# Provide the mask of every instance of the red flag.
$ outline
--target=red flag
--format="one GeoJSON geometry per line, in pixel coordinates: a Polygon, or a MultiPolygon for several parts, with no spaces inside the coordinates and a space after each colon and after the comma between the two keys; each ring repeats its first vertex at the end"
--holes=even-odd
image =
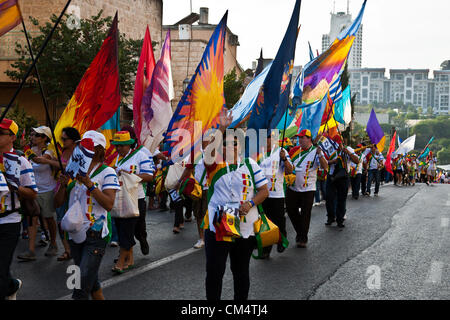
{"type": "Polygon", "coordinates": [[[140,138],[142,125],[142,116],[141,107],[143,95],[146,89],[150,84],[152,77],[153,71],[155,67],[155,60],[152,46],[152,42],[148,26],[147,26],[140,58],[137,72],[136,76],[134,93],[133,104],[133,113],[134,127],[136,135],[138,139],[139,144],[141,144],[140,138]]]}
{"type": "Polygon", "coordinates": [[[75,127],[82,135],[89,130],[97,130],[111,118],[116,112],[120,105],[121,100],[120,93],[120,83],[118,63],[118,16],[116,12],[114,20],[106,38],[104,41],[100,50],[85,73],[68,105],[64,111],[55,128],[55,136],[62,145],[60,140],[62,129],[66,127],[75,127]]]}
{"type": "Polygon", "coordinates": [[[395,131],[394,134],[390,144],[390,147],[387,155],[385,168],[386,168],[387,171],[393,175],[393,172],[391,162],[391,156],[395,149],[396,133],[395,131]]]}

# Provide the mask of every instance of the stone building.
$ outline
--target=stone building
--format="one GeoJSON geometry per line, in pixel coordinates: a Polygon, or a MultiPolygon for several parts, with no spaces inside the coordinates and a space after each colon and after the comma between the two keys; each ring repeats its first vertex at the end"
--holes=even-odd
{"type": "MultiPolygon", "coordinates": [[[[200,14],[192,13],[176,23],[172,25],[163,25],[162,28],[164,35],[169,29],[171,32],[172,73],[174,85],[175,97],[172,101],[172,107],[175,109],[184,91],[201,60],[204,51],[217,24],[209,24],[208,19],[208,8],[200,8],[200,14]]],[[[224,56],[224,74],[226,74],[235,68],[238,77],[243,71],[236,58],[238,42],[238,36],[233,34],[227,26],[224,56]]]]}
{"type": "MultiPolygon", "coordinates": [[[[97,15],[100,10],[103,10],[103,16],[114,16],[118,10],[119,22],[119,30],[131,39],[143,39],[146,25],[148,25],[151,33],[152,41],[157,43],[154,49],[155,59],[159,58],[160,53],[162,33],[161,28],[162,24],[163,4],[163,0],[72,0],[68,13],[80,18],[89,18],[92,16],[97,15]]],[[[17,83],[13,82],[6,76],[5,71],[9,69],[11,64],[17,59],[14,49],[16,41],[25,43],[25,39],[20,25],[16,28],[0,38],[0,105],[6,105],[13,95],[18,85],[17,83]]],[[[51,15],[54,14],[58,16],[66,4],[66,0],[28,0],[20,2],[22,12],[28,31],[32,34],[36,32],[36,28],[32,24],[29,18],[31,16],[38,19],[41,24],[50,20],[51,15]]],[[[33,88],[24,88],[21,92],[16,100],[28,113],[36,118],[40,124],[45,123],[45,115],[40,95],[33,94],[33,88]]],[[[63,110],[59,110],[61,114],[63,110]]]]}

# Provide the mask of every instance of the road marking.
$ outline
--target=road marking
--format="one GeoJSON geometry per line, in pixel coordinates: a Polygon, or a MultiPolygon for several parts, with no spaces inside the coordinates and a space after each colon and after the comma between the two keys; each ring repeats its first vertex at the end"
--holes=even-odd
{"type": "Polygon", "coordinates": [[[438,261],[434,261],[431,266],[430,272],[428,277],[426,281],[428,283],[432,283],[434,284],[439,283],[441,282],[441,278],[443,266],[443,262],[438,261]]]}
{"type": "MultiPolygon", "coordinates": [[[[184,251],[179,252],[172,255],[159,260],[155,261],[136,269],[127,272],[121,275],[109,279],[102,282],[101,285],[102,289],[112,286],[154,269],[174,261],[181,258],[189,255],[195,252],[198,252],[202,250],[191,248],[184,251]]],[[[56,300],[71,300],[72,294],[65,296],[56,300]]]]}
{"type": "Polygon", "coordinates": [[[446,203],[446,206],[450,206],[450,201],[449,199],[446,203]]]}
{"type": "Polygon", "coordinates": [[[448,218],[441,218],[441,227],[448,227],[449,225],[449,223],[450,219],[448,218]]]}

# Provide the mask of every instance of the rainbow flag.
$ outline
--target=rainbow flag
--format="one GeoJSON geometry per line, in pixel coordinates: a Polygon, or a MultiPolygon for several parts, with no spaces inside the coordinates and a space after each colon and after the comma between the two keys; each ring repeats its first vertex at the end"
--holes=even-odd
{"type": "Polygon", "coordinates": [[[220,113],[225,107],[225,102],[223,90],[224,62],[224,48],[226,36],[226,26],[228,11],[227,11],[213,33],[206,47],[201,60],[173,115],[168,127],[165,137],[169,158],[168,165],[178,162],[191,155],[191,159],[197,159],[201,156],[200,149],[202,140],[202,136],[207,130],[218,127],[220,113]]]}
{"type": "Polygon", "coordinates": [[[152,77],[153,72],[155,67],[155,60],[152,46],[152,42],[148,26],[147,26],[140,58],[136,76],[134,92],[133,103],[133,113],[134,127],[136,135],[138,139],[138,143],[142,144],[141,134],[142,128],[143,118],[142,101],[146,90],[150,85],[152,77]]]}
{"type": "Polygon", "coordinates": [[[303,107],[322,100],[329,90],[332,93],[330,88],[332,83],[338,79],[343,71],[357,33],[361,24],[367,0],[365,0],[359,13],[353,24],[341,32],[337,38],[327,50],[306,65],[303,72],[303,91],[302,95],[303,107]]]}
{"type": "Polygon", "coordinates": [[[119,107],[121,101],[120,92],[120,84],[118,62],[118,16],[116,12],[115,17],[106,39],[105,39],[99,52],[87,70],[80,82],[74,94],[59,120],[55,128],[55,136],[60,145],[62,140],[60,140],[62,129],[66,127],[75,127],[82,135],[89,130],[97,130],[111,118],[116,112],[119,107]]]}
{"type": "Polygon", "coordinates": [[[19,6],[17,0],[0,0],[0,37],[13,29],[22,22],[22,18],[19,6]]]}
{"type": "Polygon", "coordinates": [[[150,86],[146,90],[142,100],[141,111],[141,131],[139,139],[144,146],[153,153],[163,139],[163,134],[166,130],[172,116],[172,112],[171,101],[174,97],[174,93],[171,68],[171,49],[170,30],[168,30],[160,58],[154,69],[150,86]]]}

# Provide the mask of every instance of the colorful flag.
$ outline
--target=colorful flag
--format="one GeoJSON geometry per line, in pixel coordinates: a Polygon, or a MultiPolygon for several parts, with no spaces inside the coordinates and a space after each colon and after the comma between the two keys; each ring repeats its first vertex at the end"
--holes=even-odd
{"type": "Polygon", "coordinates": [[[375,146],[376,144],[377,149],[381,152],[384,150],[385,140],[386,139],[383,131],[377,119],[374,109],[372,109],[368,123],[366,129],[366,131],[371,141],[375,146]]]}
{"type": "Polygon", "coordinates": [[[350,118],[351,116],[351,109],[350,90],[350,86],[346,86],[348,87],[343,91],[342,90],[341,99],[335,103],[335,110],[334,119],[338,122],[342,124],[347,124],[350,122],[348,118],[347,112],[350,111],[350,118]]]}
{"type": "Polygon", "coordinates": [[[426,155],[427,157],[430,151],[429,146],[434,140],[434,137],[432,137],[425,147],[421,154],[419,155],[418,159],[421,159],[426,157],[426,155]]]}
{"type": "Polygon", "coordinates": [[[142,144],[141,137],[141,131],[143,120],[142,110],[141,110],[144,93],[151,82],[152,76],[155,66],[155,60],[152,46],[152,42],[150,32],[148,26],[147,26],[140,58],[136,76],[134,91],[133,104],[133,113],[134,127],[136,135],[138,139],[139,144],[142,144]]]}
{"type": "Polygon", "coordinates": [[[194,160],[199,158],[201,155],[200,151],[202,136],[207,130],[218,127],[220,114],[225,107],[225,102],[223,90],[224,64],[224,49],[226,37],[226,26],[228,11],[227,11],[213,33],[204,51],[203,56],[172,117],[165,135],[166,142],[169,158],[168,165],[181,161],[190,155],[194,160]],[[193,130],[197,124],[199,130],[193,130]],[[191,134],[187,138],[186,134],[191,134]]]}
{"type": "Polygon", "coordinates": [[[1,171],[3,172],[7,182],[11,185],[17,188],[20,186],[20,164],[19,155],[13,152],[4,152],[2,156],[1,158],[0,156],[1,162],[1,163],[3,167],[1,171]]]}
{"type": "Polygon", "coordinates": [[[0,37],[13,29],[22,22],[22,18],[19,6],[17,0],[0,0],[0,37]]]}
{"type": "Polygon", "coordinates": [[[99,52],[85,73],[68,105],[59,120],[55,128],[55,137],[61,145],[61,138],[62,129],[66,127],[75,127],[82,135],[89,130],[97,130],[111,118],[116,112],[119,107],[121,101],[120,92],[120,84],[118,62],[118,16],[116,12],[114,20],[106,38],[103,43],[99,52]]]}
{"type": "Polygon", "coordinates": [[[163,139],[163,134],[167,128],[172,116],[172,112],[171,101],[174,97],[174,93],[171,68],[171,49],[170,30],[166,33],[166,38],[162,49],[160,58],[155,67],[152,76],[152,80],[150,85],[145,91],[141,107],[141,128],[139,142],[153,153],[163,139]]]}
{"type": "Polygon", "coordinates": [[[230,128],[236,128],[249,119],[251,113],[255,105],[258,101],[259,93],[272,64],[271,61],[249,84],[244,91],[243,95],[231,110],[233,119],[233,121],[230,126],[230,128]]]}
{"type": "Polygon", "coordinates": [[[321,100],[327,93],[332,83],[340,76],[343,71],[355,38],[361,24],[367,0],[365,0],[359,13],[352,25],[351,25],[340,33],[337,38],[325,52],[306,65],[303,71],[304,75],[303,88],[303,94],[302,99],[305,105],[311,104],[321,100]]]}
{"type": "Polygon", "coordinates": [[[261,89],[254,109],[249,119],[248,128],[257,129],[272,129],[276,127],[285,112],[289,102],[292,74],[294,63],[295,50],[297,38],[301,0],[297,0],[292,14],[288,28],[278,51],[261,89]]]}
{"type": "Polygon", "coordinates": [[[330,98],[328,93],[322,100],[315,103],[308,107],[303,109],[303,114],[301,124],[299,130],[307,129],[311,131],[313,139],[316,137],[321,127],[324,115],[326,118],[327,114],[325,111],[326,109],[330,110],[330,98]]]}
{"type": "Polygon", "coordinates": [[[396,132],[394,132],[394,134],[390,144],[389,150],[386,158],[385,167],[387,171],[393,175],[391,160],[392,155],[395,149],[396,136],[396,132]]]}
{"type": "Polygon", "coordinates": [[[120,126],[120,107],[117,111],[113,116],[113,117],[106,122],[101,128],[101,133],[105,136],[106,140],[106,144],[105,159],[104,163],[109,166],[113,166],[113,161],[116,159],[118,154],[116,150],[114,145],[110,144],[110,141],[113,140],[114,134],[119,131],[121,131],[120,126]]]}
{"type": "Polygon", "coordinates": [[[333,159],[339,146],[331,137],[327,136],[322,136],[319,140],[318,144],[323,152],[326,159],[328,160],[333,159]]]}

